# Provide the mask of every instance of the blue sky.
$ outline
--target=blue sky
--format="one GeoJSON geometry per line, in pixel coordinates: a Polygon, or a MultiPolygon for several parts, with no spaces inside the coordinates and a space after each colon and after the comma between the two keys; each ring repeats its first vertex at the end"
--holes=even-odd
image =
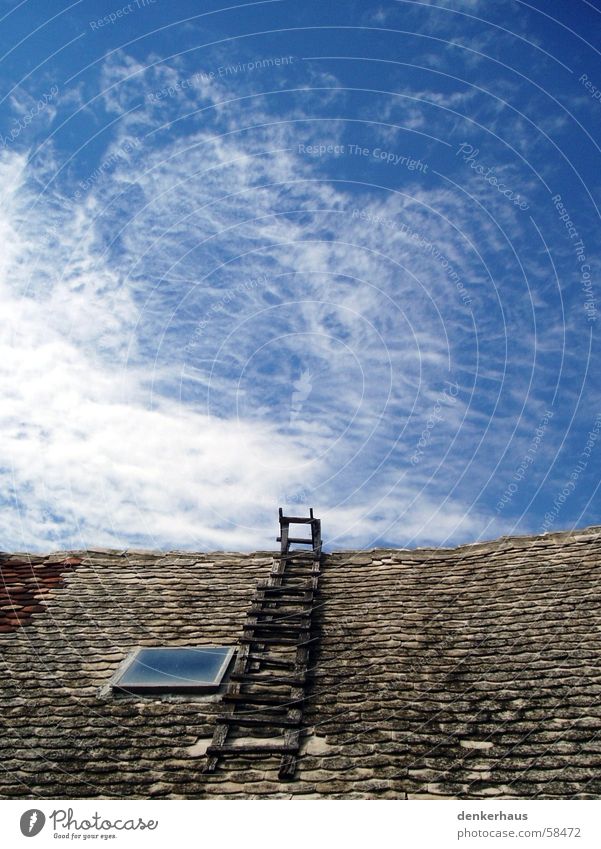
{"type": "Polygon", "coordinates": [[[598,3],[460,0],[327,3],[282,0],[225,6],[216,2],[24,2],[0,2],[2,101],[0,113],[0,264],[2,419],[0,431],[1,549],[66,549],[90,546],[237,550],[273,547],[278,505],[297,513],[312,505],[322,518],[328,547],[449,545],[515,533],[536,533],[600,523],[598,489],[601,452],[599,221],[601,90],[601,10],[598,3]]]}

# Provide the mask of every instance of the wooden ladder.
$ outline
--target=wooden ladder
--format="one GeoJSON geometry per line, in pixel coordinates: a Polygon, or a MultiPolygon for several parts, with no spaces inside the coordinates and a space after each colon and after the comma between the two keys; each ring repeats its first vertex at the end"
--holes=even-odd
{"type": "Polygon", "coordinates": [[[301,739],[301,727],[308,673],[313,608],[319,580],[321,559],[321,522],[313,516],[312,507],[309,517],[284,516],[280,507],[279,516],[281,550],[268,579],[259,582],[246,619],[234,668],[223,697],[225,707],[217,720],[204,772],[213,772],[223,757],[233,755],[281,755],[279,779],[294,778],[301,739]],[[294,537],[290,535],[290,525],[309,526],[310,536],[294,537]],[[242,737],[243,733],[252,734],[252,738],[242,737]],[[290,548],[300,545],[305,549],[290,548]]]}

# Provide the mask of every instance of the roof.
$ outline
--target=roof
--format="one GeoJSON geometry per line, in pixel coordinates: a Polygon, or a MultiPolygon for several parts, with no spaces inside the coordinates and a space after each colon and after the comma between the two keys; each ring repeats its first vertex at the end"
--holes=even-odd
{"type": "Polygon", "coordinates": [[[237,644],[258,579],[267,577],[275,554],[83,551],[38,555],[0,555],[0,569],[6,589],[0,599],[0,650],[3,666],[0,688],[0,798],[601,798],[601,527],[579,531],[499,540],[451,549],[383,550],[332,553],[324,556],[314,619],[315,646],[311,659],[313,675],[305,706],[303,747],[294,782],[278,780],[278,758],[236,756],[207,776],[202,771],[222,696],[114,696],[106,684],[133,646],[237,644]]]}

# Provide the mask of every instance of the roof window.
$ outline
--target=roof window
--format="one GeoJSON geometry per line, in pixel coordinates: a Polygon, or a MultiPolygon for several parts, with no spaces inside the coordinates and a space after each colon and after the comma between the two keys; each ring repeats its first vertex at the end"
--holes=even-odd
{"type": "Polygon", "coordinates": [[[214,692],[218,689],[234,655],[234,647],[212,646],[200,646],[196,647],[173,647],[139,648],[133,651],[116,673],[111,682],[112,689],[143,693],[192,692],[214,692]]]}

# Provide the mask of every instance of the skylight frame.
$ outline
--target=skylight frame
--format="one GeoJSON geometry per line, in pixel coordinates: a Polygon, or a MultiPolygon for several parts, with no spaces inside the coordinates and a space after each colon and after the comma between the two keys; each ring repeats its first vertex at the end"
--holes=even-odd
{"type": "Polygon", "coordinates": [[[167,694],[171,693],[186,694],[208,694],[218,692],[235,655],[237,646],[211,645],[192,646],[138,646],[132,649],[112,677],[109,684],[113,692],[135,694],[167,694]],[[198,679],[188,684],[181,679],[178,683],[137,682],[129,683],[123,680],[143,651],[155,653],[185,651],[201,651],[205,649],[217,649],[225,652],[223,661],[211,680],[202,681],[198,679]]]}

